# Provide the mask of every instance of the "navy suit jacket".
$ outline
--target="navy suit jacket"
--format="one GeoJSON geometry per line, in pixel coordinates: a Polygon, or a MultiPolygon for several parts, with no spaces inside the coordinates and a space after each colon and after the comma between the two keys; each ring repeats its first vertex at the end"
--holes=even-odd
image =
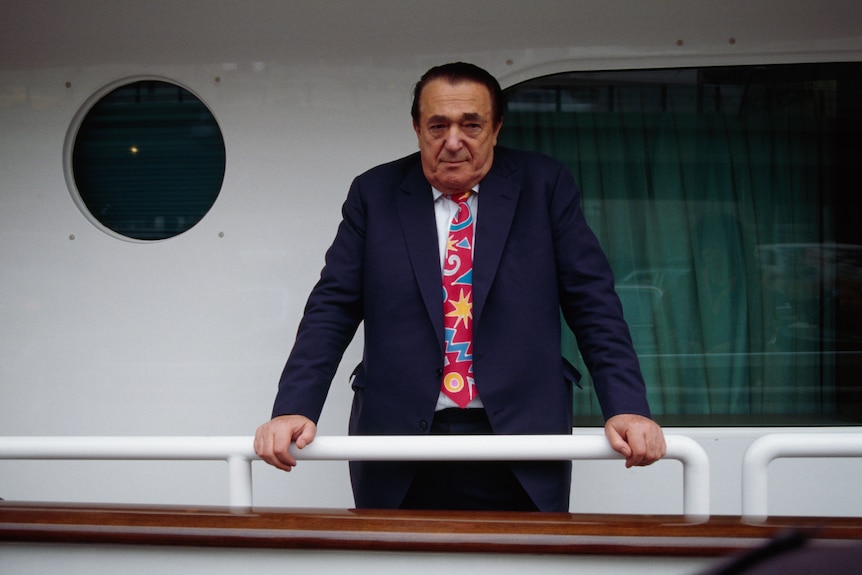
{"type": "MultiPolygon", "coordinates": [[[[578,373],[561,358],[561,312],[576,336],[606,418],[625,412],[649,416],[644,384],[607,260],[583,216],[580,191],[566,166],[546,156],[496,147],[492,168],[480,184],[473,271],[474,373],[476,385],[495,434],[571,434],[573,393],[578,373]]],[[[372,169],[355,179],[343,207],[343,216],[319,280],[309,298],[294,346],[282,375],[272,415],[302,414],[317,422],[340,359],[360,324],[364,325],[364,357],[352,376],[354,396],[348,432],[361,435],[428,434],[441,385],[444,343],[442,279],[432,194],[417,153],[372,169]]],[[[408,488],[416,466],[412,463],[352,462],[351,476],[357,507],[398,507],[408,488]]],[[[571,462],[512,463],[513,470],[540,510],[567,511],[571,478],[571,462]]]]}

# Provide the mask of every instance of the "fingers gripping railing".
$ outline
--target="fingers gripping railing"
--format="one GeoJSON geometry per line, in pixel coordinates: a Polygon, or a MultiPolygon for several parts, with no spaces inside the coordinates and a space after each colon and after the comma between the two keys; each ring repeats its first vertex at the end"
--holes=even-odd
{"type": "MultiPolygon", "coordinates": [[[[604,460],[622,458],[610,446],[603,436],[497,436],[385,436],[317,437],[314,442],[301,450],[292,445],[291,451],[298,460],[404,461],[458,460],[604,460]]],[[[149,460],[225,460],[229,467],[230,505],[236,507],[250,507],[252,503],[252,483],[251,462],[256,459],[251,438],[245,437],[0,437],[0,459],[149,460]]],[[[709,516],[709,463],[705,450],[692,439],[682,436],[667,436],[667,458],[680,461],[683,467],[683,511],[685,515],[698,518],[709,516]]]]}

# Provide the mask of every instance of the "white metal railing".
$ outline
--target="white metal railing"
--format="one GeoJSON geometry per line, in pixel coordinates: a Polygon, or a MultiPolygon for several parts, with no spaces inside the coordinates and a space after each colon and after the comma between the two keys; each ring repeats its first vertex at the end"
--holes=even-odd
{"type": "MultiPolygon", "coordinates": [[[[319,436],[301,451],[292,445],[291,452],[298,460],[409,461],[456,460],[595,460],[622,459],[621,455],[614,451],[603,436],[563,436],[494,435],[490,436],[353,436],[347,437],[319,436]]],[[[252,507],[252,461],[258,458],[253,449],[253,440],[248,437],[0,437],[0,459],[34,460],[223,460],[229,464],[230,505],[234,507],[252,507]]],[[[690,518],[704,518],[709,516],[710,490],[709,460],[704,449],[690,437],[670,435],[666,437],[668,458],[683,463],[683,513],[690,518]]]]}
{"type": "Polygon", "coordinates": [[[774,460],[780,458],[829,458],[862,457],[862,433],[855,432],[837,433],[777,433],[765,435],[752,442],[743,457],[742,472],[742,517],[753,521],[762,520],[768,517],[767,509],[768,503],[768,482],[767,473],[769,464],[774,460]]]}

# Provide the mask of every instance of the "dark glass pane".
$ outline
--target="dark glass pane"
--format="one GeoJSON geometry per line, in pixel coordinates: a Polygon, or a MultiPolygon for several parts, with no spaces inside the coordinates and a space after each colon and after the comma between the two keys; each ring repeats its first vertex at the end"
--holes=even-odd
{"type": "MultiPolygon", "coordinates": [[[[611,259],[620,295],[649,388],[650,401],[658,420],[666,425],[814,425],[862,422],[862,231],[859,201],[851,187],[862,175],[862,75],[858,63],[570,73],[535,79],[507,90],[509,101],[500,144],[540,150],[568,163],[584,191],[584,211],[611,259]]],[[[577,422],[600,423],[596,398],[585,393],[576,398],[577,422]]],[[[563,344],[572,360],[578,361],[575,338],[567,333],[563,344]]]]}
{"type": "Polygon", "coordinates": [[[221,132],[213,116],[204,104],[187,90],[169,83],[157,81],[138,81],[116,89],[99,100],[87,113],[78,131],[72,155],[72,169],[76,188],[88,212],[107,228],[126,237],[144,240],[158,240],[175,236],[186,231],[198,223],[213,205],[220,191],[225,169],[225,150],[221,132]]]}

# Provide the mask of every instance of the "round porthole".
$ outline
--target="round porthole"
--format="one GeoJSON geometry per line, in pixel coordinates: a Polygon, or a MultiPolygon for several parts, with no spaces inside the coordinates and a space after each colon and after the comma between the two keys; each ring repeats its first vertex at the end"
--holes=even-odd
{"type": "Polygon", "coordinates": [[[75,202],[92,222],[109,234],[132,240],[155,241],[177,236],[199,223],[213,205],[220,191],[225,171],[225,147],[221,131],[213,115],[201,100],[185,88],[163,80],[144,79],[123,82],[94,97],[72,125],[66,144],[66,176],[75,202]]]}

